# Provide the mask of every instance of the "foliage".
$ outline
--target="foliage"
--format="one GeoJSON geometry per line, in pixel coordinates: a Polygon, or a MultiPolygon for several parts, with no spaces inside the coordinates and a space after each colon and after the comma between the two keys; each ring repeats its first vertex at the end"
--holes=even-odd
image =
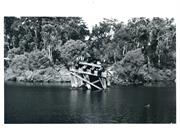
{"type": "Polygon", "coordinates": [[[5,17],[5,40],[8,44],[7,46],[6,44],[7,50],[10,50],[14,48],[20,48],[21,54],[25,52],[29,52],[33,51],[37,49],[41,50],[44,49],[47,51],[50,61],[53,62],[53,58],[57,59],[55,58],[57,57],[53,57],[52,53],[55,51],[57,46],[65,44],[67,41],[71,39],[78,40],[78,39],[83,41],[85,38],[89,33],[89,32],[85,24],[82,19],[83,18],[77,17],[22,17],[18,18],[14,17],[5,17]]]}
{"type": "Polygon", "coordinates": [[[131,81],[131,82],[138,79],[139,78],[136,78],[141,76],[138,76],[139,69],[143,66],[145,61],[144,57],[142,53],[142,51],[139,47],[139,49],[133,50],[128,52],[122,60],[114,65],[114,68],[119,70],[115,70],[115,75],[116,75],[118,79],[124,79],[124,81],[131,81]]]}
{"type": "MultiPolygon", "coordinates": [[[[158,73],[165,72],[169,70],[174,70],[176,66],[176,25],[173,19],[155,17],[151,19],[143,17],[129,19],[127,23],[120,22],[115,19],[105,19],[94,26],[90,34],[85,22],[84,22],[81,17],[5,17],[4,20],[4,55],[11,59],[8,69],[10,68],[17,72],[23,72],[27,70],[31,72],[63,64],[67,67],[74,63],[79,56],[85,56],[90,54],[91,60],[99,60],[107,66],[114,66],[118,77],[121,77],[128,80],[133,80],[136,75],[139,74],[146,76],[152,74],[151,70],[158,73]],[[142,70],[142,74],[138,72],[142,70]]],[[[13,72],[9,69],[10,74],[13,72]]]]}
{"type": "Polygon", "coordinates": [[[175,58],[176,48],[175,50],[176,42],[176,27],[174,23],[174,19],[170,19],[156,18],[156,17],[152,19],[141,17],[139,18],[133,18],[129,20],[127,24],[125,24],[122,22],[117,22],[117,20],[108,20],[106,19],[102,22],[101,22],[93,28],[90,38],[91,42],[90,43],[90,49],[93,49],[93,53],[97,54],[96,58],[103,60],[107,63],[111,63],[111,64],[115,63],[123,58],[128,51],[134,50],[138,48],[142,48],[146,63],[157,68],[174,68],[175,66],[175,58]]]}
{"type": "Polygon", "coordinates": [[[74,41],[76,40],[70,40],[66,42],[67,43],[62,46],[62,48],[61,46],[59,50],[60,52],[60,58],[62,59],[62,63],[66,64],[67,66],[71,64],[76,61],[76,58],[80,56],[84,53],[85,48],[87,47],[86,43],[85,43],[80,40],[74,41]]]}
{"type": "Polygon", "coordinates": [[[37,51],[34,51],[30,53],[26,53],[19,55],[15,55],[12,59],[10,65],[10,66],[13,70],[14,72],[22,70],[28,70],[33,71],[39,69],[43,69],[48,67],[51,66],[50,60],[48,58],[46,54],[46,51],[44,50],[40,51],[36,50],[37,51]]]}

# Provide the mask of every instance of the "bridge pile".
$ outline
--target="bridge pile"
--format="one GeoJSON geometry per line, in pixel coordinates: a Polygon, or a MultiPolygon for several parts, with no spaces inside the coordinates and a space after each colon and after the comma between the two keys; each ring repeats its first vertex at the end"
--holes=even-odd
{"type": "Polygon", "coordinates": [[[105,70],[100,63],[94,64],[95,63],[79,62],[78,63],[70,68],[71,78],[71,84],[72,88],[85,87],[87,89],[96,89],[100,90],[105,89],[109,86],[110,86],[109,76],[107,71],[105,71],[105,70]]]}

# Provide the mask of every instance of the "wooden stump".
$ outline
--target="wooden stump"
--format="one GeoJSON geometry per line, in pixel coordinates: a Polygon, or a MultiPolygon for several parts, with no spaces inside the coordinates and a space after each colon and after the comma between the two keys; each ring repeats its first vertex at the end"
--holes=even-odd
{"type": "Polygon", "coordinates": [[[77,88],[78,87],[77,78],[73,75],[71,75],[71,84],[72,88],[77,88]]]}

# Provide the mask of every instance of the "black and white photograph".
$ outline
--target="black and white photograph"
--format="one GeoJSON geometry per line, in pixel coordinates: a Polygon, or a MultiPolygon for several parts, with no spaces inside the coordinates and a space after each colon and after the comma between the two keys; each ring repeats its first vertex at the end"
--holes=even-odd
{"type": "Polygon", "coordinates": [[[29,1],[17,0],[1,0],[0,5],[0,85],[0,128],[120,128],[177,128],[180,122],[179,103],[179,67],[180,63],[179,58],[180,54],[178,41],[179,39],[179,29],[180,17],[178,17],[178,0],[153,0],[149,1],[139,0],[55,0],[51,1],[47,0],[41,1],[33,0],[29,1]]]}
{"type": "Polygon", "coordinates": [[[4,17],[4,78],[5,82],[4,86],[5,90],[5,123],[176,123],[176,24],[174,18],[155,17],[151,18],[145,17],[138,17],[130,18],[125,22],[118,20],[122,18],[114,19],[104,18],[100,21],[90,28],[87,26],[88,22],[82,17],[4,17]]]}

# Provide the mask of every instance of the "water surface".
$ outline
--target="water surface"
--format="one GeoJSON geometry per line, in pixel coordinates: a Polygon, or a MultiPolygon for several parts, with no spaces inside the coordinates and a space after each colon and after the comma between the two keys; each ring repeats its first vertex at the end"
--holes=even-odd
{"type": "Polygon", "coordinates": [[[176,91],[175,87],[120,87],[116,86],[112,87],[105,91],[95,91],[71,90],[68,84],[70,83],[64,83],[60,86],[52,86],[53,84],[49,86],[45,86],[42,84],[36,83],[33,87],[32,84],[23,83],[7,82],[5,85],[5,123],[176,123],[176,91]]]}

